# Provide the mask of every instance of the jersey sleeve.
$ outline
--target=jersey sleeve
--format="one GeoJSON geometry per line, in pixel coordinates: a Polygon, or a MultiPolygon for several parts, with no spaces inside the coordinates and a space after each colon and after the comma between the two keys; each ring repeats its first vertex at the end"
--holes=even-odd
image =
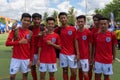
{"type": "Polygon", "coordinates": [[[14,31],[11,31],[8,36],[7,40],[6,41],[6,46],[14,46],[19,44],[19,41],[18,40],[14,40],[14,31]]]}

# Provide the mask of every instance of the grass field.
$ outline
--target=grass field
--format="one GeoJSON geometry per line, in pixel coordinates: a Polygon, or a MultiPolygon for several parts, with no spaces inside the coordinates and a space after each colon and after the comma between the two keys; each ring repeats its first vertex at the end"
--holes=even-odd
{"type": "MultiPolygon", "coordinates": [[[[8,35],[9,34],[0,34],[0,80],[9,80],[9,67],[11,56],[11,47],[6,47],[5,44],[6,39],[8,35]]],[[[113,65],[114,74],[111,76],[111,80],[120,80],[120,68],[119,70],[120,66],[120,62],[116,61],[115,62],[113,65]]],[[[55,75],[56,76],[56,80],[62,80],[62,71],[59,67],[58,70],[55,75]]],[[[19,72],[16,77],[16,80],[21,80],[21,73],[19,72]]],[[[117,49],[117,54],[116,56],[119,60],[120,58],[120,50],[118,51],[117,49]]],[[[28,80],[32,80],[30,72],[29,75],[28,80]]],[[[47,75],[47,79],[45,80],[48,80],[48,73],[47,75]]],[[[39,77],[39,73],[38,71],[38,75],[39,77]]]]}

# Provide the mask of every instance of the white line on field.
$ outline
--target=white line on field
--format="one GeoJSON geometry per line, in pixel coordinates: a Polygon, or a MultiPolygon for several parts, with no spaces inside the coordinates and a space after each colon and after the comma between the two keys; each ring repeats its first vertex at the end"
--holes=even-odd
{"type": "Polygon", "coordinates": [[[115,58],[119,63],[120,61],[120,59],[116,58],[115,58]]]}

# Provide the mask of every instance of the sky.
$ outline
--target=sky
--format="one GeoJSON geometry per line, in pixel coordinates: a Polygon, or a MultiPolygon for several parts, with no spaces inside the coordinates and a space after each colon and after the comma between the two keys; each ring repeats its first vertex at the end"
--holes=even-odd
{"type": "Polygon", "coordinates": [[[103,8],[104,8],[106,4],[110,3],[113,0],[0,0],[0,16],[5,16],[10,18],[19,20],[21,16],[22,13],[27,12],[31,14],[36,13],[36,12],[42,14],[43,16],[44,12],[48,12],[49,16],[53,13],[54,9],[55,10],[59,12],[68,12],[68,11],[70,7],[74,7],[76,17],[77,16],[82,14],[85,15],[87,13],[89,15],[93,14],[95,9],[98,8],[102,9],[103,8]],[[86,4],[87,6],[87,11],[86,8],[86,4]]]}

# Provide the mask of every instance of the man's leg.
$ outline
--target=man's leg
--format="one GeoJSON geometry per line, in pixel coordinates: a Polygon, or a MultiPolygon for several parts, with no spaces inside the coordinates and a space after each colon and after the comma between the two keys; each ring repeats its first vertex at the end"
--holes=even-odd
{"type": "Polygon", "coordinates": [[[109,75],[104,75],[104,80],[110,80],[110,79],[109,75]]]}
{"type": "Polygon", "coordinates": [[[64,67],[63,70],[63,80],[68,80],[69,79],[68,74],[68,67],[64,67]]]}
{"type": "Polygon", "coordinates": [[[31,72],[33,79],[33,80],[37,80],[37,74],[36,69],[36,65],[33,65],[31,68],[31,72]]]}
{"type": "Polygon", "coordinates": [[[22,80],[28,80],[28,71],[27,73],[23,73],[23,75],[22,80]]]}
{"type": "Polygon", "coordinates": [[[55,80],[54,73],[55,72],[49,72],[49,78],[50,76],[49,80],[55,80]]]}
{"type": "Polygon", "coordinates": [[[71,73],[70,80],[76,80],[76,76],[77,70],[76,68],[71,68],[71,73]]]}
{"type": "Polygon", "coordinates": [[[10,80],[15,80],[16,74],[11,74],[10,76],[10,80]]]}
{"type": "Polygon", "coordinates": [[[89,77],[89,80],[92,80],[93,69],[93,65],[90,65],[90,68],[88,73],[89,77]]]}
{"type": "Polygon", "coordinates": [[[101,80],[101,74],[99,74],[95,73],[95,80],[101,80]]]}
{"type": "Polygon", "coordinates": [[[46,72],[40,72],[40,80],[45,80],[45,78],[46,72]]]}
{"type": "Polygon", "coordinates": [[[80,70],[79,68],[78,73],[79,80],[83,80],[83,72],[81,68],[80,70]]]}

